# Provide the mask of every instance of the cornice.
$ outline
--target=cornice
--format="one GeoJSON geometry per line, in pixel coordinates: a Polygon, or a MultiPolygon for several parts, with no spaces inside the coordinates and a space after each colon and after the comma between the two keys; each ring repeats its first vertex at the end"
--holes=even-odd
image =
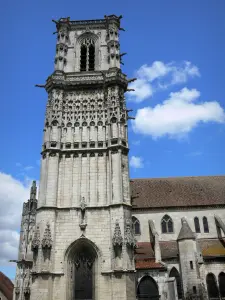
{"type": "Polygon", "coordinates": [[[76,72],[68,73],[56,71],[51,75],[47,78],[45,87],[47,92],[51,91],[54,88],[59,88],[67,90],[71,89],[84,87],[95,86],[100,86],[104,87],[109,86],[112,84],[116,84],[121,85],[126,90],[128,82],[126,75],[121,72],[120,69],[113,69],[111,70],[102,72],[98,71],[90,72],[76,72]]]}
{"type": "MultiPolygon", "coordinates": [[[[99,210],[111,208],[118,207],[122,206],[130,209],[131,207],[131,205],[126,203],[116,203],[114,204],[105,205],[99,206],[88,206],[86,207],[86,211],[91,210],[99,210]]],[[[66,207],[48,206],[42,206],[38,208],[37,207],[37,211],[53,210],[62,211],[80,210],[81,209],[80,206],[66,207]]]]}
{"type": "Polygon", "coordinates": [[[213,205],[198,205],[182,206],[178,206],[170,207],[172,206],[158,207],[140,207],[142,208],[132,206],[132,211],[136,211],[138,212],[143,211],[147,212],[146,211],[152,212],[157,211],[163,212],[164,211],[181,211],[197,209],[208,209],[215,208],[213,209],[220,208],[225,208],[225,204],[217,204],[213,205]]]}
{"type": "Polygon", "coordinates": [[[52,148],[51,147],[49,148],[44,149],[41,153],[41,155],[49,153],[49,154],[53,153],[54,155],[57,153],[61,156],[71,154],[69,155],[78,154],[84,154],[97,153],[95,154],[102,153],[107,153],[107,156],[111,150],[111,153],[113,153],[116,151],[121,150],[122,153],[127,155],[129,152],[129,148],[121,144],[117,144],[115,145],[111,145],[106,147],[100,148],[72,148],[68,149],[52,148]]]}

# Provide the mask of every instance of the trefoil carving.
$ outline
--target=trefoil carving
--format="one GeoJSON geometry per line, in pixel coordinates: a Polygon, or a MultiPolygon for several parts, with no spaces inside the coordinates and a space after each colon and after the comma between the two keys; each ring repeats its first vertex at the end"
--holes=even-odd
{"type": "Polygon", "coordinates": [[[45,249],[50,249],[52,246],[53,242],[51,236],[51,232],[50,225],[51,224],[47,223],[46,227],[42,241],[42,248],[45,249]]]}

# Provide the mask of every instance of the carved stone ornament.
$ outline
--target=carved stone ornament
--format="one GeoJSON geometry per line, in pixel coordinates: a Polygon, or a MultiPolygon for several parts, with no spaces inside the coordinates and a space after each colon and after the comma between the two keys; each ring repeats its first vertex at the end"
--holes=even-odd
{"type": "Polygon", "coordinates": [[[86,221],[86,217],[85,212],[87,205],[84,197],[82,197],[81,200],[80,204],[81,212],[81,218],[79,226],[80,226],[81,230],[85,230],[87,225],[86,221]]]}
{"type": "Polygon", "coordinates": [[[35,231],[33,240],[32,241],[31,247],[33,251],[37,250],[39,248],[40,244],[40,231],[38,226],[35,231]]]}
{"type": "Polygon", "coordinates": [[[84,211],[87,205],[84,197],[82,197],[80,204],[81,210],[84,211]]]}
{"type": "Polygon", "coordinates": [[[44,235],[42,241],[42,248],[46,249],[47,248],[51,248],[53,243],[51,236],[51,232],[49,223],[48,222],[44,233],[44,235]]]}
{"type": "Polygon", "coordinates": [[[120,228],[118,220],[117,219],[115,226],[114,234],[112,240],[114,248],[115,247],[122,247],[123,242],[123,238],[122,237],[120,228]]]}
{"type": "Polygon", "coordinates": [[[25,287],[24,290],[24,294],[28,294],[26,295],[30,294],[30,287],[25,287]]]}
{"type": "Polygon", "coordinates": [[[132,226],[131,220],[127,219],[126,222],[125,237],[125,244],[130,247],[134,248],[136,245],[136,241],[134,237],[132,226]]]}

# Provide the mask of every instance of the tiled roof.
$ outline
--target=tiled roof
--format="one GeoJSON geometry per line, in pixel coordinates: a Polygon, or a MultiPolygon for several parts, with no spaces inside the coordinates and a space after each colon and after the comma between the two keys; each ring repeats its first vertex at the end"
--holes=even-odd
{"type": "Polygon", "coordinates": [[[136,269],[165,269],[165,267],[160,263],[155,262],[155,260],[153,259],[146,259],[142,260],[135,260],[135,265],[136,269]]]}
{"type": "Polygon", "coordinates": [[[138,259],[144,259],[153,258],[155,257],[153,247],[152,249],[152,244],[149,242],[138,242],[137,244],[137,248],[135,250],[135,258],[138,259]]]}
{"type": "Polygon", "coordinates": [[[160,246],[162,259],[173,258],[174,258],[178,257],[179,253],[178,250],[178,246],[177,241],[160,241],[159,244],[160,246]]]}
{"type": "Polygon", "coordinates": [[[175,207],[201,206],[225,204],[225,176],[203,176],[198,177],[187,177],[167,178],[135,179],[131,180],[132,202],[134,208],[140,208],[175,207]]]}
{"type": "Polygon", "coordinates": [[[201,249],[203,257],[207,258],[214,257],[225,257],[225,240],[213,239],[205,239],[203,240],[199,240],[200,249],[201,249]]]}
{"type": "Polygon", "coordinates": [[[0,291],[4,294],[7,299],[8,300],[12,300],[13,296],[13,284],[10,279],[1,272],[0,273],[0,291]]]}

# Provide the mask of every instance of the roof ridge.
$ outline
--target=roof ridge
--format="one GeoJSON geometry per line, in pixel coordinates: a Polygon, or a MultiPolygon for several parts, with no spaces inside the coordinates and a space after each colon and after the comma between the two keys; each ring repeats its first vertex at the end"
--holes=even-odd
{"type": "Polygon", "coordinates": [[[139,180],[151,180],[168,179],[178,179],[195,178],[210,178],[221,177],[221,178],[225,177],[225,175],[201,175],[199,176],[179,176],[163,177],[152,177],[136,178],[131,178],[130,181],[139,180]]]}

